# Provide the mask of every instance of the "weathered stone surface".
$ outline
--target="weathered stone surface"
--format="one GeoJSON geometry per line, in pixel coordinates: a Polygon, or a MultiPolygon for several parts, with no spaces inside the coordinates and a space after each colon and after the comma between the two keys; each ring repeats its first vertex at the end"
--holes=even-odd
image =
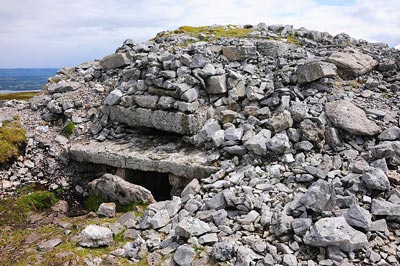
{"type": "Polygon", "coordinates": [[[156,213],[152,218],[151,218],[149,222],[152,228],[154,229],[158,229],[167,225],[170,221],[170,216],[168,211],[166,210],[161,210],[157,212],[156,213]]]}
{"type": "Polygon", "coordinates": [[[55,247],[62,243],[62,240],[57,238],[55,239],[51,239],[46,241],[42,241],[38,243],[38,249],[41,251],[49,251],[53,249],[55,247]]]}
{"type": "Polygon", "coordinates": [[[284,112],[275,116],[274,116],[266,121],[266,124],[269,129],[275,133],[278,133],[283,131],[293,126],[293,120],[291,116],[291,113],[287,111],[284,111],[284,112]]]}
{"type": "Polygon", "coordinates": [[[104,174],[100,179],[96,179],[89,183],[89,187],[90,193],[95,195],[100,196],[104,199],[110,201],[118,202],[125,205],[136,202],[151,203],[155,201],[150,191],[145,188],[128,182],[118,176],[109,174],[104,174]]]}
{"type": "Polygon", "coordinates": [[[89,225],[80,233],[79,238],[79,244],[84,247],[93,247],[108,246],[112,244],[113,240],[113,236],[112,232],[109,228],[101,226],[95,225],[89,225]]]}
{"type": "Polygon", "coordinates": [[[134,95],[133,100],[134,98],[135,103],[141,107],[146,108],[152,109],[156,109],[159,97],[154,95],[134,95]]]}
{"type": "Polygon", "coordinates": [[[298,218],[293,220],[292,219],[291,226],[293,230],[296,235],[302,236],[305,234],[312,224],[312,220],[307,218],[298,218]]]}
{"type": "Polygon", "coordinates": [[[174,255],[174,260],[178,266],[190,266],[193,260],[196,253],[195,252],[193,248],[188,245],[182,245],[178,247],[174,255]]]}
{"type": "Polygon", "coordinates": [[[232,242],[217,242],[213,247],[212,253],[212,257],[218,261],[225,261],[229,260],[235,255],[236,251],[235,244],[232,242]]]}
{"type": "Polygon", "coordinates": [[[375,190],[384,191],[389,190],[390,186],[390,183],[387,176],[386,175],[381,169],[372,167],[368,167],[364,169],[363,173],[362,180],[368,189],[375,190]]]}
{"type": "Polygon", "coordinates": [[[198,109],[194,114],[187,114],[180,112],[173,112],[161,110],[154,110],[142,108],[127,108],[120,106],[104,106],[103,109],[105,113],[109,115],[112,120],[120,122],[132,127],[148,127],[170,132],[173,132],[186,135],[193,135],[200,130],[206,121],[206,110],[202,109],[198,109]]]}
{"type": "Polygon", "coordinates": [[[331,122],[337,127],[346,131],[352,134],[358,135],[362,135],[371,136],[379,133],[381,130],[378,125],[374,122],[368,119],[364,111],[356,106],[350,102],[345,100],[336,101],[330,102],[326,104],[326,114],[331,122]]]}
{"type": "Polygon", "coordinates": [[[219,94],[227,92],[227,86],[226,82],[227,82],[226,74],[222,74],[224,75],[218,75],[209,77],[207,80],[207,85],[205,89],[208,94],[219,94]]]}
{"type": "Polygon", "coordinates": [[[210,231],[210,226],[206,223],[196,218],[192,217],[187,217],[189,218],[185,218],[176,226],[175,230],[175,234],[181,237],[185,238],[189,238],[193,236],[200,236],[210,231]]]}
{"type": "Polygon", "coordinates": [[[335,65],[330,63],[318,61],[312,61],[314,62],[309,62],[299,66],[297,70],[297,77],[298,81],[300,84],[309,83],[317,80],[321,78],[329,77],[333,77],[337,74],[336,71],[337,69],[335,65]]]}
{"type": "Polygon", "coordinates": [[[108,70],[122,67],[130,64],[129,60],[125,54],[119,53],[115,53],[117,54],[112,54],[105,57],[100,61],[100,65],[104,68],[103,69],[107,71],[108,70]]]}
{"type": "Polygon", "coordinates": [[[378,62],[368,55],[363,54],[356,50],[351,48],[347,48],[340,52],[335,52],[330,55],[327,59],[327,61],[332,63],[336,65],[338,69],[342,71],[346,76],[359,76],[364,74],[372,70],[378,63],[378,62]]]}
{"type": "Polygon", "coordinates": [[[300,198],[300,202],[307,208],[319,213],[323,211],[330,210],[333,208],[336,202],[336,195],[332,185],[325,181],[321,179],[314,183],[310,186],[305,194],[300,198]]]}
{"type": "Polygon", "coordinates": [[[266,56],[277,57],[282,56],[288,51],[289,47],[289,45],[281,41],[271,40],[265,40],[257,42],[256,47],[257,45],[257,51],[261,54],[266,56]]]}
{"type": "Polygon", "coordinates": [[[364,229],[368,230],[371,226],[372,224],[371,215],[368,211],[361,207],[357,205],[352,205],[343,215],[346,220],[346,222],[350,225],[364,229]]]}
{"type": "Polygon", "coordinates": [[[319,247],[335,246],[339,247],[342,251],[351,252],[360,249],[364,247],[368,244],[367,236],[361,232],[354,229],[347,223],[344,217],[336,217],[332,218],[323,218],[319,220],[311,227],[310,232],[307,233],[304,238],[304,243],[308,245],[319,247]]]}
{"type": "Polygon", "coordinates": [[[271,137],[271,133],[269,130],[263,129],[255,136],[249,138],[244,144],[244,146],[255,154],[260,155],[265,155],[267,150],[266,144],[267,142],[271,137]]]}
{"type": "Polygon", "coordinates": [[[290,143],[288,138],[286,134],[284,133],[278,133],[269,140],[268,140],[266,144],[268,149],[269,150],[276,153],[283,153],[287,150],[290,149],[290,143]]]}
{"type": "Polygon", "coordinates": [[[227,47],[222,47],[222,52],[223,54],[228,60],[233,61],[242,61],[248,59],[253,59],[257,57],[256,51],[256,47],[252,46],[239,46],[241,47],[233,46],[225,46],[227,47]]]}
{"type": "Polygon", "coordinates": [[[121,91],[116,89],[112,91],[108,94],[108,95],[105,100],[105,104],[108,105],[114,105],[118,104],[121,100],[122,95],[123,95],[121,91]]]}
{"type": "Polygon", "coordinates": [[[384,130],[378,137],[378,139],[382,140],[386,140],[390,141],[399,140],[400,138],[400,128],[395,126],[384,130]]]}
{"type": "Polygon", "coordinates": [[[69,149],[69,154],[72,159],[79,162],[88,162],[107,165],[119,168],[124,168],[145,171],[154,171],[164,173],[170,173],[180,177],[193,178],[204,178],[217,171],[219,168],[208,166],[206,153],[192,149],[186,149],[187,145],[184,145],[181,140],[172,140],[167,138],[161,139],[156,137],[148,136],[144,139],[142,135],[133,135],[124,140],[114,141],[105,141],[101,143],[95,141],[91,141],[86,144],[73,144],[69,149]],[[143,147],[147,148],[144,151],[143,147]]]}
{"type": "Polygon", "coordinates": [[[371,208],[371,212],[373,215],[382,216],[393,216],[400,217],[400,204],[395,204],[387,201],[375,199],[373,200],[372,201],[371,208]]]}
{"type": "Polygon", "coordinates": [[[107,217],[111,218],[115,216],[116,214],[116,204],[113,202],[109,202],[111,203],[104,203],[100,204],[100,205],[97,212],[98,214],[98,215],[107,217]]]}
{"type": "Polygon", "coordinates": [[[51,83],[47,86],[47,90],[51,93],[63,93],[77,90],[81,85],[80,83],[73,81],[68,81],[62,80],[56,83],[51,83]]]}

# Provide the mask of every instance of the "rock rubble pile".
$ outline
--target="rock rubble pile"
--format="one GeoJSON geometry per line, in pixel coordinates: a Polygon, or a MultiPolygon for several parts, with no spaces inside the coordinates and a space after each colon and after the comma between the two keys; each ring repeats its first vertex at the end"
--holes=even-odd
{"type": "MultiPolygon", "coordinates": [[[[206,178],[191,180],[180,194],[169,200],[150,204],[142,217],[132,217],[120,223],[132,237],[131,241],[112,255],[138,261],[145,257],[162,265],[210,265],[216,262],[226,265],[349,265],[360,264],[397,265],[400,258],[400,191],[398,187],[400,183],[400,51],[382,44],[356,40],[345,34],[336,35],[288,26],[245,25],[250,32],[242,38],[213,36],[213,27],[206,33],[214,37],[203,40],[206,35],[194,37],[188,32],[165,32],[152,41],[138,44],[128,40],[113,54],[93,63],[88,63],[58,73],[47,86],[46,93],[31,100],[31,108],[40,112],[43,119],[50,122],[69,121],[77,125],[69,142],[95,139],[99,143],[124,139],[131,134],[133,128],[150,128],[169,134],[180,134],[185,142],[207,152],[207,164],[217,167],[217,171],[206,178]]],[[[91,226],[82,232],[82,246],[110,245],[110,230],[91,226]]],[[[102,178],[114,179],[110,174],[102,178]]]]}

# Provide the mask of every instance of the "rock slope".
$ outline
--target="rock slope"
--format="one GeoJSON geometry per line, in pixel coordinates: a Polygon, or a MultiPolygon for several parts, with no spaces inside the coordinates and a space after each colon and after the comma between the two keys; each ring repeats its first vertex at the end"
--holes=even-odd
{"type": "MultiPolygon", "coordinates": [[[[354,39],[345,34],[336,35],[283,25],[261,25],[197,27],[183,27],[177,31],[160,33],[154,40],[139,44],[127,39],[115,53],[100,60],[61,71],[51,79],[43,94],[31,100],[30,108],[51,126],[72,123],[76,125],[69,140],[58,135],[58,143],[84,146],[88,139],[93,147],[98,141],[97,154],[80,149],[81,157],[90,162],[100,155],[103,164],[113,166],[119,148],[112,149],[113,156],[107,157],[107,149],[100,150],[101,142],[129,141],[133,128],[152,128],[167,134],[180,134],[183,141],[204,151],[205,167],[216,167],[216,172],[205,178],[191,180],[180,194],[167,201],[152,203],[141,217],[120,225],[136,237],[111,255],[137,261],[146,258],[149,265],[211,265],[216,262],[225,265],[366,265],[376,263],[380,265],[397,265],[400,257],[400,190],[400,130],[399,126],[400,90],[400,51],[383,44],[354,39]]],[[[99,228],[91,226],[82,232],[84,246],[109,245],[110,233],[106,226],[99,228]]],[[[60,167],[68,167],[69,160],[58,161],[60,167]]],[[[3,182],[10,180],[13,175],[5,173],[3,182]]],[[[191,164],[188,160],[179,164],[191,164]]],[[[54,127],[53,133],[61,128],[54,127]]]]}

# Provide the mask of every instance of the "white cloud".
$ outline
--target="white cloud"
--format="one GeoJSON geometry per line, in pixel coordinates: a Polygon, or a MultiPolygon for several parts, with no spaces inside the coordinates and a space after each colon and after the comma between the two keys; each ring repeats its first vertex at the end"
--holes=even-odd
{"type": "Polygon", "coordinates": [[[0,67],[28,67],[73,65],[112,53],[125,39],[131,38],[137,41],[144,41],[154,36],[157,32],[168,29],[174,29],[182,25],[241,24],[265,22],[269,24],[281,23],[323,31],[327,31],[333,34],[345,32],[356,38],[386,42],[391,45],[400,44],[400,2],[389,0],[355,0],[351,1],[337,0],[306,0],[302,1],[288,0],[249,0],[245,1],[233,0],[190,0],[149,0],[145,1],[113,0],[96,1],[92,0],[27,0],[23,1],[3,0],[0,12],[0,67]]]}

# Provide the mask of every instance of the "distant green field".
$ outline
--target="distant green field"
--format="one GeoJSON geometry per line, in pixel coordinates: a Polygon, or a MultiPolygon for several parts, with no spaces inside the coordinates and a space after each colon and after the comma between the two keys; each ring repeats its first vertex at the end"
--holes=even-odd
{"type": "Polygon", "coordinates": [[[13,91],[17,92],[22,91],[37,91],[41,90],[43,86],[47,83],[48,78],[54,75],[57,71],[57,69],[0,69],[0,91],[13,91]]]}

